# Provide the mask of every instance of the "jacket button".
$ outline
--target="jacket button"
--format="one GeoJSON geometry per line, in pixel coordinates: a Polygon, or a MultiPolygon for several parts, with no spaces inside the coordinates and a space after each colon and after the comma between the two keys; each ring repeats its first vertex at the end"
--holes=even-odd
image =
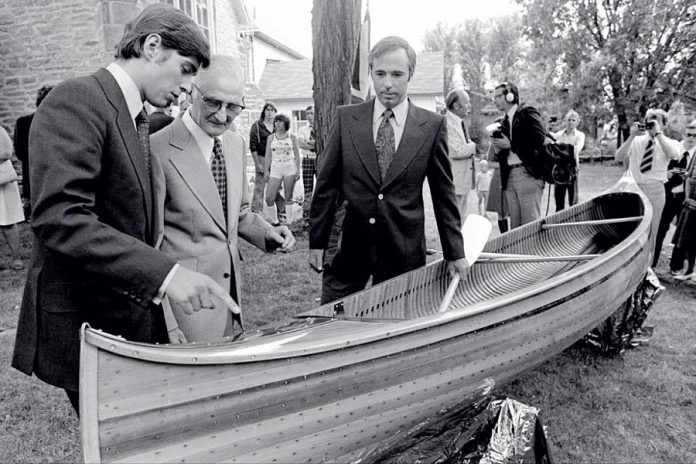
{"type": "Polygon", "coordinates": [[[230,273],[225,272],[223,275],[223,277],[227,279],[228,278],[230,278],[230,273]]]}
{"type": "Polygon", "coordinates": [[[384,198],[384,195],[380,193],[378,196],[378,199],[381,200],[384,198]]]}
{"type": "Polygon", "coordinates": [[[370,224],[375,224],[376,221],[375,218],[370,218],[369,221],[370,224]]]}

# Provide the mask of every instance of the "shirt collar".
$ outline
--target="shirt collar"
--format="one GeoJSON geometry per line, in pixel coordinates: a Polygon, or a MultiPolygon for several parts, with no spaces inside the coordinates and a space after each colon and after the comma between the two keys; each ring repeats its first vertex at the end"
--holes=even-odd
{"type": "Polygon", "coordinates": [[[196,122],[192,118],[190,114],[190,109],[187,109],[181,118],[183,123],[192,135],[205,158],[209,160],[212,155],[212,153],[214,142],[213,137],[204,132],[196,122]]]}
{"type": "Polygon", "coordinates": [[[462,120],[461,118],[452,112],[448,110],[446,113],[446,116],[449,121],[454,124],[460,124],[462,120]]]}
{"type": "Polygon", "coordinates": [[[131,119],[135,120],[136,116],[141,112],[144,106],[139,89],[131,77],[120,65],[115,62],[111,62],[106,68],[112,75],[116,81],[124,96],[131,119]]]}
{"type": "MultiPolygon", "coordinates": [[[[396,125],[400,127],[404,124],[408,113],[409,101],[407,97],[403,101],[396,106],[392,108],[396,125]]],[[[380,102],[378,98],[375,98],[375,101],[373,113],[373,125],[377,123],[381,118],[383,113],[387,108],[380,102]]]]}

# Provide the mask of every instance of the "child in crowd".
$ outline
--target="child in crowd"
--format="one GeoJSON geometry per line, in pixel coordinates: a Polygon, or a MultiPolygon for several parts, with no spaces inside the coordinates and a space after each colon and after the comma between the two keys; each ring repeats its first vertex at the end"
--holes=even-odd
{"type": "Polygon", "coordinates": [[[476,177],[476,189],[478,197],[478,206],[479,214],[483,216],[487,216],[486,210],[488,199],[488,194],[492,176],[492,172],[488,168],[488,164],[487,160],[480,160],[480,170],[476,177]]]}

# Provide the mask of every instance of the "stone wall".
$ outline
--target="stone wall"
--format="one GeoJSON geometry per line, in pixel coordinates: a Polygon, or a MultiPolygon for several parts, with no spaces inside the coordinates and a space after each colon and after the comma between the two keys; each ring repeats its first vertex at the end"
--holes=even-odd
{"type": "Polygon", "coordinates": [[[36,92],[41,86],[49,84],[53,85],[67,78],[93,70],[104,61],[104,35],[102,2],[93,0],[10,0],[2,2],[0,9],[0,123],[12,133],[16,118],[34,111],[36,92]]]}
{"type": "MultiPolygon", "coordinates": [[[[159,0],[3,0],[0,4],[0,124],[12,135],[16,118],[35,111],[35,101],[37,90],[44,85],[54,85],[68,78],[92,73],[113,60],[115,46],[122,34],[125,24],[137,15],[145,6],[159,0]]],[[[230,0],[211,0],[217,52],[241,58],[237,46],[237,32],[236,21],[230,0]]]]}

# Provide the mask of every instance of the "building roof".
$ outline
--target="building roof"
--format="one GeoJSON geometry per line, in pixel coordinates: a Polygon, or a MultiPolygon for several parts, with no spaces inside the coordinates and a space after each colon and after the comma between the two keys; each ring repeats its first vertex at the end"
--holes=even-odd
{"type": "MultiPolygon", "coordinates": [[[[267,98],[275,101],[305,99],[311,99],[313,95],[313,85],[312,64],[311,60],[283,61],[274,61],[268,60],[260,80],[259,86],[267,98]]],[[[409,95],[442,95],[444,78],[444,52],[425,52],[418,55],[416,69],[408,91],[409,95]]]]}

